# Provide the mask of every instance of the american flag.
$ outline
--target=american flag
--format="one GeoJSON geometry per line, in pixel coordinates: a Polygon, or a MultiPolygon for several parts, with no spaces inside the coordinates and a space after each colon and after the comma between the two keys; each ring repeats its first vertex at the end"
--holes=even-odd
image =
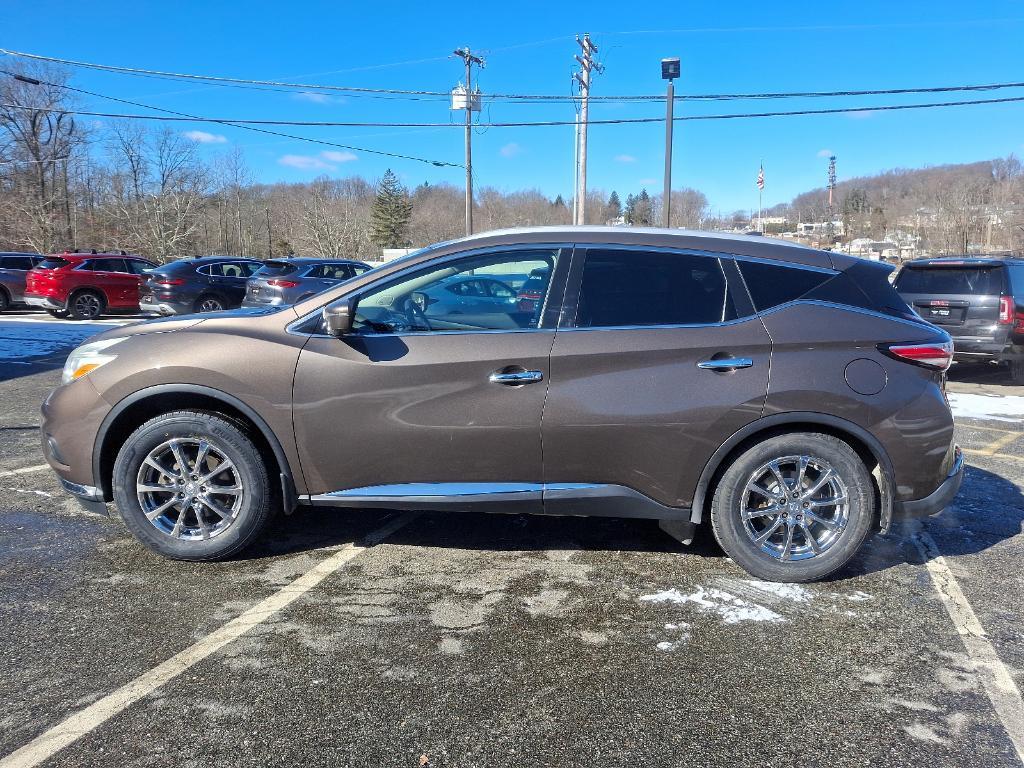
{"type": "Polygon", "coordinates": [[[765,185],[763,165],[760,168],[759,173],[757,179],[757,186],[759,190],[763,190],[765,185]]]}

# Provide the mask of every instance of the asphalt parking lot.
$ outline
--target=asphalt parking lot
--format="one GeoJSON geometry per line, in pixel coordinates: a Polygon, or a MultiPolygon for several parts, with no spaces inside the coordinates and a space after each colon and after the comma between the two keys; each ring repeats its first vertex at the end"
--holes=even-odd
{"type": "Polygon", "coordinates": [[[203,765],[408,766],[583,765],[1020,766],[1024,760],[1024,494],[1024,388],[1011,386],[1001,370],[984,366],[954,367],[949,385],[969,466],[955,506],[921,524],[875,536],[854,563],[828,582],[802,586],[755,582],[723,555],[705,532],[690,548],[677,545],[650,521],[311,510],[280,519],[257,548],[228,563],[192,564],[165,561],[138,546],[118,521],[85,514],[60,489],[36,445],[40,401],[57,382],[68,350],[108,325],[62,322],[25,312],[0,319],[0,766],[203,765]]]}

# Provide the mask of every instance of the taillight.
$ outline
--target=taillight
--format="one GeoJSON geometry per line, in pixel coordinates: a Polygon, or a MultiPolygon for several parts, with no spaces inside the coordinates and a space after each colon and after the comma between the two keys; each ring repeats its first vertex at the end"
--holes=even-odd
{"type": "Polygon", "coordinates": [[[1014,301],[1012,297],[1008,296],[1001,296],[999,300],[999,309],[998,324],[1011,324],[1014,320],[1014,301]]]}
{"type": "Polygon", "coordinates": [[[934,343],[898,344],[881,345],[880,350],[893,358],[925,367],[941,370],[945,370],[950,367],[953,356],[953,341],[934,343]]]}
{"type": "Polygon", "coordinates": [[[271,279],[266,282],[272,286],[284,288],[290,288],[298,286],[300,284],[296,281],[293,281],[281,279],[271,279]]]}
{"type": "Polygon", "coordinates": [[[172,286],[183,285],[186,281],[180,278],[158,278],[153,280],[153,284],[161,286],[172,286]]]}

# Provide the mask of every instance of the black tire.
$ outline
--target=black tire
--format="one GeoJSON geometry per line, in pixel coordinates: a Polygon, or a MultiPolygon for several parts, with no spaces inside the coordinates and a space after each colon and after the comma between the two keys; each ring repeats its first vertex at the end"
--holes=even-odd
{"type": "MultiPolygon", "coordinates": [[[[113,486],[114,500],[127,527],[147,548],[168,558],[191,561],[211,561],[226,558],[246,548],[261,534],[272,515],[272,493],[266,466],[256,446],[238,427],[221,417],[206,412],[178,411],[161,415],[146,422],[130,435],[119,452],[113,469],[113,486]],[[175,437],[184,441],[202,439],[231,462],[236,484],[241,488],[237,511],[224,529],[204,539],[185,539],[157,526],[159,522],[167,522],[162,515],[155,524],[148,519],[140,501],[137,483],[147,457],[175,437]]],[[[182,512],[173,507],[167,513],[172,516],[187,515],[185,525],[197,529],[201,524],[188,509],[182,512]]],[[[219,518],[203,508],[206,524],[219,522],[219,518]]],[[[160,492],[159,500],[168,499],[175,494],[160,492]]],[[[173,472],[179,465],[160,462],[173,472]]],[[[185,464],[192,460],[186,449],[185,464]]]]}
{"type": "Polygon", "coordinates": [[[68,310],[64,309],[60,310],[48,309],[47,312],[49,314],[54,318],[63,319],[67,318],[69,314],[68,310]]]}
{"type": "Polygon", "coordinates": [[[0,314],[10,308],[10,300],[5,290],[0,289],[0,314]]]}
{"type": "Polygon", "coordinates": [[[218,311],[226,309],[228,304],[219,296],[212,294],[204,294],[197,299],[194,305],[194,313],[200,313],[218,311]]]}
{"type": "MultiPolygon", "coordinates": [[[[1009,362],[1010,370],[1010,376],[1012,383],[1017,384],[1024,385],[1024,359],[1014,359],[1009,362]]],[[[1022,349],[1020,353],[1024,354],[1024,349],[1022,349]]]]}
{"type": "MultiPolygon", "coordinates": [[[[860,456],[845,442],[833,436],[819,433],[795,433],[768,438],[737,457],[721,476],[712,500],[711,519],[714,535],[725,552],[746,571],[757,578],[769,581],[797,583],[819,580],[842,568],[859,550],[869,534],[876,519],[876,496],[873,479],[860,456]],[[838,478],[818,492],[821,496],[795,496],[798,464],[777,464],[788,492],[783,506],[772,495],[748,491],[748,482],[757,481],[756,473],[770,463],[785,457],[813,457],[820,462],[817,467],[829,466],[838,478]],[[831,528],[804,515],[819,512],[814,500],[840,491],[828,489],[845,487],[846,509],[841,512],[841,505],[820,508],[831,528]],[[778,549],[786,550],[785,535],[792,527],[794,531],[790,556],[797,552],[797,543],[803,550],[802,559],[782,559],[778,549]],[[760,500],[761,513],[746,524],[741,517],[741,509],[748,508],[750,500],[760,500]],[[814,553],[804,531],[828,541],[819,554],[814,553]],[[780,531],[760,545],[753,539],[777,523],[780,531]],[[787,477],[786,466],[795,467],[787,477]],[[844,514],[845,522],[835,524],[844,514]]],[[[801,487],[806,491],[826,473],[810,465],[801,487]]],[[[780,491],[776,480],[757,484],[774,492],[780,491]]]]}
{"type": "Polygon", "coordinates": [[[76,292],[69,298],[68,305],[69,316],[73,319],[83,321],[97,319],[102,315],[106,305],[105,299],[99,292],[87,289],[76,292]]]}

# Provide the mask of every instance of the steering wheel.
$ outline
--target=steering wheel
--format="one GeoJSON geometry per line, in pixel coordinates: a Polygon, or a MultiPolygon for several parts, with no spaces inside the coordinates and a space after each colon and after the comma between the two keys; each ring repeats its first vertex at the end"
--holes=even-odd
{"type": "Polygon", "coordinates": [[[422,327],[429,331],[433,329],[422,307],[410,297],[407,297],[405,305],[405,313],[410,329],[414,329],[422,327]]]}

